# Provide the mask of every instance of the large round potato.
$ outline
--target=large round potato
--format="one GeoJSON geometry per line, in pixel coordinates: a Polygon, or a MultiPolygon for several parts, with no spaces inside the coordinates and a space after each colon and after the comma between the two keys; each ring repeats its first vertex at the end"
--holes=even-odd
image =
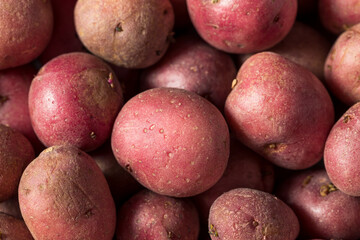
{"type": "Polygon", "coordinates": [[[229,153],[229,130],[224,118],[216,107],[204,98],[192,92],[181,89],[169,88],[154,88],[143,92],[129,100],[121,110],[115,122],[112,135],[112,148],[115,156],[120,164],[126,169],[143,185],[153,191],[164,195],[180,197],[194,196],[208,189],[218,181],[224,172],[228,161],[229,153]]]}

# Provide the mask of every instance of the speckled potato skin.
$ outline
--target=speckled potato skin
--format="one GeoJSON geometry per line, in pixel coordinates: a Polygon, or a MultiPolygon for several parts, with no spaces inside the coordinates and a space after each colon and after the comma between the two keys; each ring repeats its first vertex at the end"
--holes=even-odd
{"type": "Polygon", "coordinates": [[[118,219],[116,233],[116,240],[167,240],[171,239],[194,240],[198,240],[199,230],[200,230],[198,213],[192,202],[188,199],[173,198],[162,195],[160,195],[148,190],[142,190],[122,205],[118,213],[118,219]]]}
{"type": "Polygon", "coordinates": [[[276,165],[290,169],[305,169],[315,164],[321,160],[326,139],[329,132],[334,122],[334,107],[327,91],[319,79],[308,70],[275,53],[269,52],[263,52],[251,56],[241,67],[237,76],[237,83],[227,98],[225,105],[225,115],[228,123],[238,140],[276,165]]]}
{"type": "Polygon", "coordinates": [[[71,145],[63,145],[61,146],[55,146],[45,149],[25,170],[21,178],[19,186],[19,203],[22,215],[25,222],[35,239],[41,240],[72,239],[96,239],[111,240],[114,235],[116,224],[116,212],[114,202],[105,178],[100,169],[92,158],[84,152],[71,145]]]}
{"type": "Polygon", "coordinates": [[[358,0],[345,0],[347,1],[339,0],[318,0],[318,14],[320,18],[322,25],[328,30],[334,34],[338,35],[352,26],[360,22],[360,4],[358,0]]]}
{"type": "Polygon", "coordinates": [[[53,12],[50,0],[8,0],[0,2],[0,27],[1,31],[0,40],[0,69],[4,69],[19,66],[30,62],[40,55],[45,48],[51,38],[53,27],[53,12]]]}
{"type": "Polygon", "coordinates": [[[360,196],[360,174],[359,151],[360,143],[359,139],[360,121],[360,103],[356,103],[348,109],[338,121],[334,125],[327,139],[324,151],[324,163],[329,177],[336,187],[345,193],[354,196],[360,196]]]}
{"type": "Polygon", "coordinates": [[[174,13],[173,8],[169,0],[86,0],[80,0],[76,3],[75,10],[75,28],[80,39],[87,49],[96,55],[116,65],[128,68],[145,68],[157,62],[164,54],[168,47],[174,24],[174,13]]]}
{"type": "Polygon", "coordinates": [[[346,194],[337,189],[330,180],[325,169],[310,169],[306,171],[301,171],[296,173],[284,180],[276,190],[276,195],[292,208],[295,213],[298,217],[300,224],[300,233],[304,239],[311,238],[336,239],[360,239],[360,221],[358,214],[360,211],[360,199],[346,194]]]}
{"type": "Polygon", "coordinates": [[[222,111],[226,98],[230,92],[232,80],[236,77],[237,69],[230,55],[220,51],[210,46],[195,34],[188,34],[177,38],[175,43],[171,45],[168,51],[162,59],[155,65],[144,70],[141,75],[140,86],[142,90],[158,87],[169,87],[180,88],[192,91],[206,98],[222,111]]]}
{"type": "Polygon", "coordinates": [[[201,37],[211,45],[226,52],[239,54],[242,53],[249,53],[264,50],[273,46],[284,38],[290,30],[295,20],[297,9],[297,0],[282,0],[278,1],[266,0],[248,0],[244,1],[234,0],[187,0],[188,9],[190,17],[195,28],[201,37]]]}
{"type": "Polygon", "coordinates": [[[85,151],[94,150],[105,142],[110,136],[112,127],[115,119],[123,103],[123,99],[122,90],[116,76],[108,64],[97,57],[86,53],[75,52],[61,55],[53,59],[42,67],[31,83],[29,94],[29,109],[31,121],[35,132],[40,140],[48,147],[55,145],[71,144],[85,151]]]}
{"type": "Polygon", "coordinates": [[[244,188],[237,188],[223,194],[218,198],[214,202],[210,209],[208,230],[212,240],[247,240],[251,239],[258,240],[295,240],[299,233],[299,223],[297,217],[289,206],[276,197],[268,193],[254,189],[244,188]]]}
{"type": "Polygon", "coordinates": [[[348,106],[351,106],[360,100],[360,90],[359,86],[360,72],[360,55],[360,22],[351,28],[342,33],[337,39],[329,52],[324,66],[325,82],[330,91],[340,100],[348,106]]]}
{"type": "Polygon", "coordinates": [[[22,219],[19,219],[9,215],[0,212],[0,239],[9,240],[33,240],[33,238],[27,227],[22,219]]]}
{"type": "Polygon", "coordinates": [[[207,100],[196,94],[182,89],[168,88],[154,88],[143,92],[130,99],[121,110],[115,122],[111,139],[112,149],[120,165],[126,169],[143,185],[149,189],[160,194],[178,197],[186,197],[198,194],[208,189],[216,183],[225,171],[229,155],[229,131],[226,121],[218,109],[207,100]]]}
{"type": "Polygon", "coordinates": [[[16,194],[20,178],[25,168],[35,157],[34,150],[30,142],[24,135],[17,131],[13,130],[13,129],[2,124],[0,124],[0,202],[9,199],[16,194]]]}

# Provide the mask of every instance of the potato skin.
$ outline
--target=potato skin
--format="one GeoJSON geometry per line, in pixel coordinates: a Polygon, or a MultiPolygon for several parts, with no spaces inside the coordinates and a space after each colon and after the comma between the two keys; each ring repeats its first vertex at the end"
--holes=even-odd
{"type": "Polygon", "coordinates": [[[348,109],[332,128],[327,139],[324,151],[324,164],[329,177],[336,187],[345,193],[354,196],[360,196],[360,174],[359,151],[360,143],[359,139],[360,119],[360,103],[356,103],[348,109]]]}
{"type": "Polygon", "coordinates": [[[22,219],[19,219],[9,215],[0,212],[0,239],[9,240],[33,240],[33,238],[30,232],[22,219]]]}
{"type": "Polygon", "coordinates": [[[128,68],[145,68],[155,63],[163,56],[167,49],[174,24],[174,15],[173,8],[169,0],[80,0],[76,3],[75,10],[75,28],[80,39],[88,50],[98,56],[116,65],[128,68]]]}
{"type": "Polygon", "coordinates": [[[0,69],[4,69],[19,66],[30,62],[40,55],[45,48],[51,38],[53,26],[53,13],[51,3],[51,1],[37,0],[9,0],[0,2],[0,27],[1,31],[0,40],[0,69]]]}
{"type": "Polygon", "coordinates": [[[30,142],[24,135],[17,131],[13,130],[13,129],[2,124],[0,124],[0,202],[9,199],[16,194],[20,178],[26,166],[34,159],[35,155],[34,150],[30,142]]]}
{"type": "Polygon", "coordinates": [[[71,145],[64,145],[62,146],[55,146],[45,149],[25,170],[21,178],[19,186],[19,204],[22,215],[25,222],[35,239],[44,240],[50,239],[54,240],[59,239],[96,239],[111,240],[114,234],[116,222],[116,212],[114,202],[105,178],[100,169],[92,158],[84,152],[71,145]]]}
{"type": "Polygon", "coordinates": [[[116,234],[116,240],[165,240],[172,239],[193,240],[197,240],[200,228],[199,225],[199,219],[197,211],[192,202],[188,199],[173,198],[157,194],[146,189],[139,192],[122,205],[118,213],[118,218],[116,234]]]}
{"type": "Polygon", "coordinates": [[[157,193],[177,197],[186,197],[198,194],[208,189],[218,181],[224,172],[227,164],[229,153],[229,131],[225,119],[217,108],[207,100],[196,94],[182,89],[168,88],[154,88],[143,92],[130,99],[121,110],[114,124],[111,142],[114,154],[121,166],[128,170],[142,185],[157,193]]]}
{"type": "Polygon", "coordinates": [[[211,45],[223,51],[236,54],[257,52],[269,48],[273,46],[284,38],[291,28],[295,20],[297,9],[297,0],[282,0],[278,1],[262,0],[247,0],[243,1],[235,0],[187,0],[188,9],[190,17],[195,28],[201,37],[211,45]]]}
{"type": "Polygon", "coordinates": [[[360,211],[360,199],[346,194],[337,189],[330,180],[324,168],[318,169],[311,169],[304,171],[297,172],[284,180],[276,190],[275,194],[293,209],[299,220],[300,224],[300,233],[302,237],[312,238],[335,239],[360,239],[360,234],[359,230],[360,226],[360,221],[358,214],[360,211]]]}
{"type": "Polygon", "coordinates": [[[297,217],[289,206],[279,199],[268,193],[253,189],[245,188],[237,188],[223,194],[215,200],[210,209],[209,220],[209,233],[212,240],[246,240],[253,239],[260,240],[264,239],[275,240],[295,240],[299,233],[299,223],[297,217]]]}
{"type": "Polygon", "coordinates": [[[32,82],[29,91],[29,109],[31,121],[35,132],[40,140],[48,147],[54,145],[71,144],[85,151],[94,150],[105,142],[110,136],[113,123],[119,111],[123,104],[123,98],[121,86],[110,66],[96,56],[86,53],[75,52],[61,55],[53,59],[42,67],[32,82]]]}
{"type": "Polygon", "coordinates": [[[263,52],[251,56],[241,67],[237,76],[237,83],[227,98],[225,105],[225,115],[230,128],[241,142],[270,161],[279,166],[290,169],[302,169],[310,167],[321,160],[326,139],[334,121],[334,107],[327,91],[319,79],[308,70],[275,53],[263,52]]]}
{"type": "Polygon", "coordinates": [[[356,60],[360,58],[360,23],[358,23],[340,35],[332,46],[327,57],[324,67],[325,83],[330,91],[340,100],[348,106],[351,106],[360,100],[360,94],[359,81],[360,75],[359,71],[360,67],[360,61],[356,60]]]}

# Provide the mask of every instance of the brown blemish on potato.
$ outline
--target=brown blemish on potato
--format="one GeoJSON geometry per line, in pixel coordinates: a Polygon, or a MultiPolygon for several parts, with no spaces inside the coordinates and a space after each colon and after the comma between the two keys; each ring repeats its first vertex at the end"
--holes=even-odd
{"type": "Polygon", "coordinates": [[[231,88],[233,89],[238,83],[238,80],[236,79],[235,78],[232,82],[231,88]]]}
{"type": "Polygon", "coordinates": [[[267,225],[262,228],[262,234],[264,237],[264,239],[267,239],[268,236],[276,236],[278,233],[278,229],[274,226],[270,224],[267,225]]]}
{"type": "Polygon", "coordinates": [[[210,228],[208,232],[210,235],[217,237],[219,237],[219,235],[214,225],[212,224],[210,224],[210,228]]]}
{"type": "Polygon", "coordinates": [[[310,182],[313,176],[312,175],[308,175],[304,180],[302,184],[302,188],[303,187],[307,186],[310,182]]]}
{"type": "Polygon", "coordinates": [[[131,164],[127,164],[126,163],[125,168],[129,173],[132,173],[133,171],[130,165],[131,164]]]}
{"type": "Polygon", "coordinates": [[[4,96],[0,95],[0,106],[4,104],[5,102],[9,100],[10,99],[6,96],[4,96]]]}
{"type": "Polygon", "coordinates": [[[167,238],[170,239],[181,239],[181,236],[178,236],[174,233],[170,231],[167,231],[167,238]]]}
{"type": "Polygon", "coordinates": [[[280,17],[278,13],[274,18],[273,21],[275,23],[277,23],[280,19],[280,17]]]}
{"type": "Polygon", "coordinates": [[[161,55],[161,50],[156,50],[155,53],[158,57],[159,56],[161,55]]]}
{"type": "Polygon", "coordinates": [[[123,31],[122,24],[123,23],[118,23],[115,28],[114,31],[114,33],[121,32],[123,31]]]}
{"type": "Polygon", "coordinates": [[[323,197],[327,196],[328,194],[337,190],[338,190],[335,185],[334,185],[331,183],[323,185],[320,188],[320,195],[323,197]]]}
{"type": "Polygon", "coordinates": [[[94,213],[92,208],[91,208],[87,210],[86,210],[84,214],[85,217],[88,218],[94,215],[96,213],[94,213]]]}
{"type": "Polygon", "coordinates": [[[260,223],[255,220],[252,221],[252,226],[255,227],[257,227],[259,224],[260,223]]]}
{"type": "Polygon", "coordinates": [[[95,132],[92,131],[90,134],[91,139],[96,139],[96,135],[95,132]]]}
{"type": "Polygon", "coordinates": [[[29,188],[24,188],[23,191],[24,189],[24,194],[27,195],[29,195],[31,191],[29,188]]]}
{"type": "Polygon", "coordinates": [[[347,116],[346,114],[343,118],[343,122],[346,123],[347,123],[351,120],[352,120],[353,117],[347,114],[347,116]]]}
{"type": "Polygon", "coordinates": [[[215,3],[217,3],[221,0],[212,0],[213,5],[215,3]]]}
{"type": "Polygon", "coordinates": [[[267,150],[269,152],[281,152],[286,149],[287,146],[285,144],[279,143],[271,143],[265,146],[265,150],[267,150]]]}
{"type": "Polygon", "coordinates": [[[110,71],[107,81],[112,89],[113,87],[114,89],[114,78],[112,73],[110,71]]]}

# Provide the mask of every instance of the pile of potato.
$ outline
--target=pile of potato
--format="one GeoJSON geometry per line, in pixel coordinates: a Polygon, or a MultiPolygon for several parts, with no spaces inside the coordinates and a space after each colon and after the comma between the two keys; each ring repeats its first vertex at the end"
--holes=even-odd
{"type": "Polygon", "coordinates": [[[164,240],[168,239],[205,240],[261,240],[360,239],[360,48],[360,0],[63,0],[0,0],[0,240],[72,240],[164,240]]]}

